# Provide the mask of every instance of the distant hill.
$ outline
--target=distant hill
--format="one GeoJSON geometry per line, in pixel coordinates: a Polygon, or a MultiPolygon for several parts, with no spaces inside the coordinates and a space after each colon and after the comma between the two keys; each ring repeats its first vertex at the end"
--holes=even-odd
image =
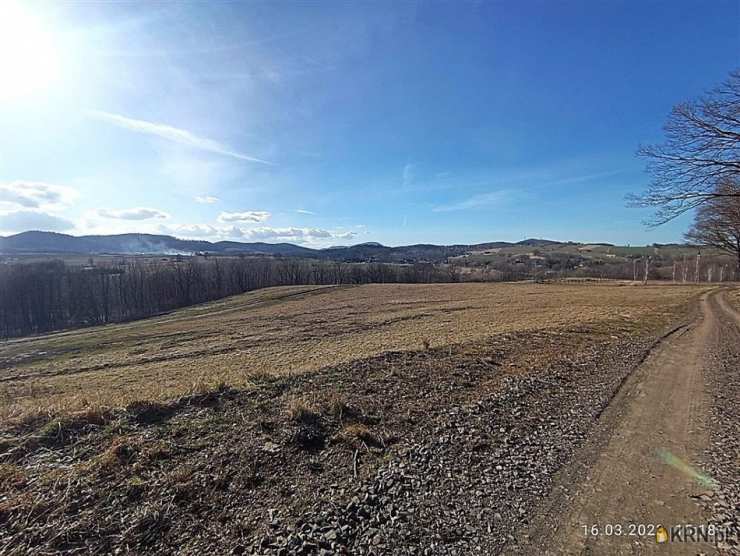
{"type": "Polygon", "coordinates": [[[403,263],[424,262],[442,262],[452,257],[503,249],[510,252],[531,248],[554,250],[573,250],[582,244],[531,238],[516,242],[492,242],[469,245],[444,245],[422,244],[394,247],[385,246],[376,242],[368,242],[350,246],[338,246],[321,249],[314,249],[287,243],[277,243],[222,241],[185,240],[166,235],[136,234],[75,236],[51,232],[29,231],[6,237],[0,237],[0,254],[11,255],[34,254],[80,254],[84,255],[107,254],[187,254],[204,253],[228,255],[237,254],[297,257],[354,262],[366,262],[370,261],[403,263]]]}
{"type": "Polygon", "coordinates": [[[201,249],[192,244],[197,242],[188,242],[167,236],[163,236],[143,234],[126,234],[106,236],[73,236],[52,232],[28,231],[0,239],[0,252],[7,253],[74,253],[78,254],[111,253],[148,253],[178,251],[196,251],[201,249]]]}
{"type": "Polygon", "coordinates": [[[564,243],[562,242],[555,241],[543,239],[533,239],[527,239],[517,242],[516,245],[534,247],[543,247],[555,245],[560,245],[564,243]]]}

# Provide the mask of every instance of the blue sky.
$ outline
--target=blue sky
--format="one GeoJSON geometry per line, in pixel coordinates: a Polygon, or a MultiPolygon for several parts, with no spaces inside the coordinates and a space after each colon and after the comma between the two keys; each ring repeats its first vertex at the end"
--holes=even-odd
{"type": "Polygon", "coordinates": [[[196,2],[148,3],[34,2],[0,5],[0,234],[42,228],[76,234],[139,231],[209,239],[284,241],[320,246],[376,241],[392,245],[416,243],[469,243],[530,237],[637,244],[680,240],[690,216],[651,231],[641,223],[650,213],[625,207],[625,194],[640,191],[649,180],[634,153],[639,144],[661,141],[661,126],[671,107],[721,82],[740,62],[740,3],[736,1],[585,1],[575,2],[196,2]]]}

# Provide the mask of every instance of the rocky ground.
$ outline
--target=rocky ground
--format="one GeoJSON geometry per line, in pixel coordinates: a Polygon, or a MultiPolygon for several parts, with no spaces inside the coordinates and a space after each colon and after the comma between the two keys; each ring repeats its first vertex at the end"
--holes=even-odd
{"type": "Polygon", "coordinates": [[[500,552],[550,488],[552,474],[569,460],[625,376],[642,360],[659,332],[606,326],[600,329],[578,328],[499,335],[481,343],[415,352],[392,352],[312,373],[277,379],[268,377],[252,390],[223,389],[165,404],[131,404],[126,410],[80,414],[68,418],[30,420],[0,436],[0,554],[96,553],[371,554],[490,554],[500,552]]]}
{"type": "Polygon", "coordinates": [[[716,483],[716,488],[700,496],[696,501],[708,509],[712,517],[712,523],[726,531],[735,531],[725,541],[718,544],[723,553],[740,555],[740,407],[737,403],[740,399],[740,327],[740,322],[725,302],[717,312],[724,323],[716,343],[716,352],[708,368],[709,373],[706,378],[709,397],[712,401],[708,425],[710,433],[710,443],[703,457],[709,475],[716,483]]]}
{"type": "Polygon", "coordinates": [[[573,453],[629,368],[641,357],[643,346],[630,346],[629,352],[591,353],[591,359],[557,366],[537,376],[508,377],[501,391],[489,394],[469,403],[440,412],[434,420],[424,424],[419,436],[398,450],[395,457],[376,471],[375,476],[353,487],[342,499],[350,499],[344,504],[318,502],[300,523],[285,527],[279,523],[250,548],[255,552],[280,554],[310,552],[313,548],[356,554],[497,554],[510,539],[517,525],[525,522],[537,501],[549,491],[551,476],[573,453]]]}

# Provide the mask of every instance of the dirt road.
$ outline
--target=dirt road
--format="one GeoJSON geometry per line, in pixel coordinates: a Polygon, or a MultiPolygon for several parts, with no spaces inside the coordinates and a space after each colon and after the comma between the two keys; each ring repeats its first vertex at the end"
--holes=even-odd
{"type": "Polygon", "coordinates": [[[601,418],[600,431],[585,446],[579,461],[561,472],[545,511],[526,531],[530,543],[516,551],[549,554],[669,554],[674,555],[718,554],[713,544],[698,542],[657,544],[655,535],[659,523],[669,528],[681,524],[706,524],[709,517],[693,497],[707,496],[715,485],[698,462],[709,437],[707,420],[711,403],[706,382],[713,355],[719,348],[721,327],[737,325],[737,316],[724,298],[724,290],[703,295],[695,322],[677,330],[663,341],[627,380],[601,418]]]}

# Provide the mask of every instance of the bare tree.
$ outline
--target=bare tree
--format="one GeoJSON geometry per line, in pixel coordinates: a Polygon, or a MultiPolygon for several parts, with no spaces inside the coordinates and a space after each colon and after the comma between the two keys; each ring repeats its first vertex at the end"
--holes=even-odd
{"type": "Polygon", "coordinates": [[[456,267],[422,263],[411,265],[379,263],[336,263],[285,258],[244,257],[221,259],[215,257],[186,259],[181,256],[169,261],[153,263],[135,261],[124,266],[99,264],[87,266],[67,265],[62,261],[0,265],[0,338],[10,337],[71,327],[114,322],[146,317],[181,307],[265,287],[302,284],[436,282],[457,281],[460,277],[456,267]]]}
{"type": "Polygon", "coordinates": [[[632,206],[651,207],[658,209],[649,224],[656,226],[666,222],[717,197],[738,197],[738,191],[723,192],[717,189],[718,184],[724,182],[740,183],[740,69],[732,72],[724,83],[697,100],[682,103],[674,107],[664,127],[666,138],[664,144],[640,146],[637,154],[647,159],[647,171],[654,178],[645,193],[628,197],[632,206]]]}
{"type": "Polygon", "coordinates": [[[699,251],[696,255],[696,269],[694,272],[694,282],[698,283],[702,279],[699,275],[699,270],[701,267],[701,251],[699,251]]]}
{"type": "Polygon", "coordinates": [[[740,270],[740,186],[727,182],[717,188],[718,192],[726,195],[710,199],[697,210],[693,226],[685,235],[687,240],[698,244],[716,248],[734,256],[740,270]]]}
{"type": "Polygon", "coordinates": [[[651,258],[649,255],[645,260],[644,269],[644,273],[643,284],[647,284],[648,279],[649,275],[649,269],[651,258]]]}

